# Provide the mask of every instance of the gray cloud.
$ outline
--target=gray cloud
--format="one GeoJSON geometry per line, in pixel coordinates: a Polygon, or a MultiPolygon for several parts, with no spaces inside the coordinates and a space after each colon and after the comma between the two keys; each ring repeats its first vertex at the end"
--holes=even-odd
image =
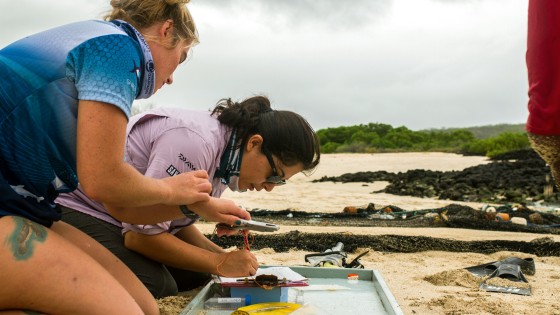
{"type": "MultiPolygon", "coordinates": [[[[161,106],[179,106],[202,109],[210,108],[222,97],[239,99],[256,94],[265,94],[271,98],[275,107],[296,111],[306,117],[315,129],[371,122],[378,122],[415,129],[445,127],[459,127],[500,123],[523,123],[526,117],[527,89],[526,69],[524,61],[527,5],[525,0],[458,0],[454,1],[432,0],[386,0],[332,1],[198,0],[189,5],[199,28],[202,43],[195,48],[193,58],[179,68],[174,75],[175,83],[146,101],[161,106]]],[[[75,20],[99,17],[108,7],[108,0],[73,0],[46,2],[39,0],[21,0],[16,7],[15,2],[0,3],[0,48],[23,35],[75,20]]]]}
{"type": "Polygon", "coordinates": [[[296,27],[300,27],[311,24],[332,29],[351,29],[356,28],[373,23],[379,18],[387,14],[393,1],[391,0],[357,0],[353,1],[319,0],[301,0],[273,1],[251,0],[209,0],[199,4],[202,6],[210,6],[221,9],[228,10],[237,14],[242,14],[245,12],[258,12],[266,26],[275,28],[287,25],[296,27]]]}

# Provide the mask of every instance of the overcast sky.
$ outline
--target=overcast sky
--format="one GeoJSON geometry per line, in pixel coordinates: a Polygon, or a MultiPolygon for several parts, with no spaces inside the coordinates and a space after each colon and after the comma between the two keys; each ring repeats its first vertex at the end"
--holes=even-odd
{"type": "MultiPolygon", "coordinates": [[[[504,123],[524,123],[527,115],[527,75],[525,61],[527,14],[527,0],[274,0],[192,0],[189,6],[199,30],[201,43],[195,47],[193,57],[176,71],[174,84],[163,88],[155,96],[139,104],[146,106],[181,106],[204,110],[212,108],[219,99],[227,97],[237,100],[257,94],[264,94],[271,99],[274,108],[296,111],[306,118],[315,129],[375,122],[407,127],[414,130],[429,128],[464,127],[504,123]]],[[[2,1],[0,5],[0,47],[27,35],[70,22],[100,17],[109,7],[109,0],[30,0],[2,1]]]]}

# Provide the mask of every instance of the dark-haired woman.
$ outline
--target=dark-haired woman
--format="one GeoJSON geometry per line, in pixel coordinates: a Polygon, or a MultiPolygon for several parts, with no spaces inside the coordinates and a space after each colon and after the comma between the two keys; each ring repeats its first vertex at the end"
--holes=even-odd
{"type": "Polygon", "coordinates": [[[296,113],[271,109],[269,100],[265,97],[255,96],[238,103],[227,99],[220,101],[212,112],[168,108],[149,111],[133,117],[129,123],[125,151],[126,161],[144,175],[156,178],[164,178],[196,170],[208,171],[212,186],[210,203],[190,205],[189,209],[198,214],[188,218],[169,221],[154,225],[135,225],[118,221],[111,217],[102,205],[90,199],[80,190],[60,196],[57,201],[63,208],[63,220],[77,227],[97,240],[109,249],[134,271],[155,297],[163,297],[201,285],[212,273],[233,277],[254,275],[259,265],[255,256],[245,249],[227,252],[206,238],[193,224],[201,216],[212,207],[237,207],[233,201],[218,198],[227,187],[235,191],[262,190],[270,191],[299,172],[309,172],[317,166],[320,156],[318,137],[306,120],[296,113]]]}

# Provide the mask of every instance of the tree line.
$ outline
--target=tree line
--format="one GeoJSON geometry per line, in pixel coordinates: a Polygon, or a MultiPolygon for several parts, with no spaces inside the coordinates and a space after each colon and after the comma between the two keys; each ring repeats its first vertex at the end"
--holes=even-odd
{"type": "MultiPolygon", "coordinates": [[[[508,152],[531,148],[526,133],[517,125],[496,135],[485,138],[476,138],[475,133],[476,128],[450,129],[436,129],[413,131],[404,126],[398,127],[380,123],[371,123],[351,126],[344,126],[322,129],[317,131],[321,144],[321,153],[341,153],[345,152],[358,153],[397,152],[442,152],[457,153],[467,155],[484,155],[490,157],[508,152]]],[[[495,130],[504,130],[503,125],[496,125],[495,130]]],[[[485,126],[480,128],[489,128],[485,126]]]]}

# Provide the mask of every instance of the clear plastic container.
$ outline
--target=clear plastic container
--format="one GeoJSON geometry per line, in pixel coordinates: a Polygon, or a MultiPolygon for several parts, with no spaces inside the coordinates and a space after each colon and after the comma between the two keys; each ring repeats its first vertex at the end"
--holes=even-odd
{"type": "Polygon", "coordinates": [[[211,310],[235,310],[246,305],[245,298],[237,297],[212,297],[204,302],[204,308],[211,310]]]}

